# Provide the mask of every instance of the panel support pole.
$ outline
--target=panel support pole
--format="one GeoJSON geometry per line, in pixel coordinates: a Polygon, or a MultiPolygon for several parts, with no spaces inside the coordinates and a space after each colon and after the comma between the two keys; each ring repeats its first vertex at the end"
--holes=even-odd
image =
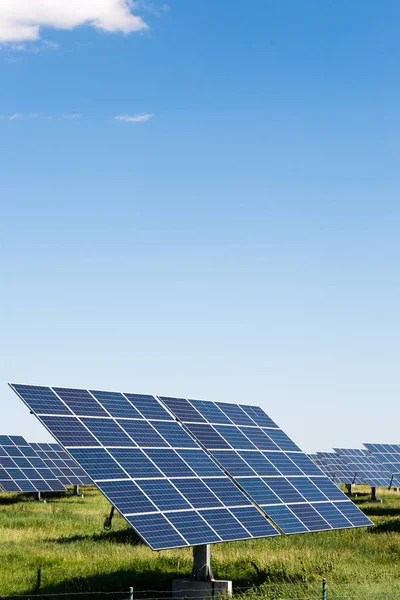
{"type": "Polygon", "coordinates": [[[348,495],[351,496],[353,493],[353,484],[351,483],[347,483],[345,484],[346,486],[346,490],[348,495]]]}
{"type": "Polygon", "coordinates": [[[114,515],[115,509],[113,505],[112,504],[110,511],[108,518],[107,516],[103,524],[104,529],[107,531],[111,529],[112,525],[112,520],[114,515]]]}
{"type": "Polygon", "coordinates": [[[376,487],[371,487],[371,502],[375,502],[382,503],[382,500],[378,499],[377,500],[376,493],[376,487]]]}
{"type": "Polygon", "coordinates": [[[194,560],[192,573],[191,578],[192,580],[201,581],[209,581],[213,579],[210,560],[210,544],[205,544],[203,545],[198,545],[193,547],[193,558],[194,560]]]}
{"type": "Polygon", "coordinates": [[[83,494],[80,494],[79,487],[79,485],[74,485],[74,489],[73,494],[75,496],[82,496],[83,498],[83,494]]]}

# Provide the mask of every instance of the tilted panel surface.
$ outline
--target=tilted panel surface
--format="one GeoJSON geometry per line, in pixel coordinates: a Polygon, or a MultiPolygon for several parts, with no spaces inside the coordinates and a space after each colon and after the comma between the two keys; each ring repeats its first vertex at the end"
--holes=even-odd
{"type": "Polygon", "coordinates": [[[57,477],[64,485],[89,485],[93,482],[90,479],[81,468],[62,448],[59,444],[53,443],[31,443],[30,444],[34,449],[46,465],[57,477]]]}
{"type": "Polygon", "coordinates": [[[284,533],[298,533],[368,525],[373,524],[300,449],[260,407],[217,402],[203,401],[159,396],[160,399],[207,451],[284,533]],[[357,518],[349,518],[354,508],[357,518]]]}
{"type": "Polygon", "coordinates": [[[229,540],[280,535],[264,516],[175,419],[160,401],[151,395],[20,385],[11,386],[115,507],[153,549],[159,549],[218,542],[229,540]]]}
{"type": "Polygon", "coordinates": [[[394,486],[400,486],[400,445],[396,444],[381,444],[363,443],[369,453],[370,452],[391,475],[391,484],[394,486]]]}
{"type": "Polygon", "coordinates": [[[363,449],[334,448],[335,452],[342,458],[344,459],[347,465],[355,474],[355,478],[354,483],[359,484],[366,484],[372,487],[387,486],[390,484],[391,476],[390,472],[386,470],[374,455],[363,449]]]}
{"type": "Polygon", "coordinates": [[[65,491],[64,484],[58,479],[56,475],[44,462],[24,438],[20,436],[10,436],[0,435],[0,487],[7,492],[26,492],[65,491]]]}

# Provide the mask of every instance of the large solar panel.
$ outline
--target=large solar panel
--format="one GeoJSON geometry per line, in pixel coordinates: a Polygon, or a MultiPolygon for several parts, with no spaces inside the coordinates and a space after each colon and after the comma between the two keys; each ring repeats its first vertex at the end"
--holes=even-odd
{"type": "Polygon", "coordinates": [[[156,398],[149,395],[127,394],[91,390],[12,385],[14,389],[58,441],[152,549],[161,549],[257,537],[273,536],[279,534],[264,516],[217,465],[156,398]]]}
{"type": "Polygon", "coordinates": [[[344,459],[347,465],[355,474],[355,478],[354,482],[358,484],[366,484],[372,487],[386,486],[390,485],[391,475],[374,456],[366,450],[360,449],[334,448],[334,450],[340,457],[344,459]]]}
{"type": "Polygon", "coordinates": [[[340,455],[335,452],[319,452],[314,455],[308,455],[319,467],[334,483],[338,484],[342,483],[349,484],[354,484],[356,475],[355,470],[348,465],[345,459],[345,457],[340,455]]]}
{"type": "Polygon", "coordinates": [[[7,492],[34,492],[57,491],[65,491],[64,485],[48,467],[23,437],[19,436],[10,436],[0,435],[0,487],[7,492]]]}
{"type": "Polygon", "coordinates": [[[53,443],[32,443],[31,441],[30,445],[36,452],[46,465],[57,477],[65,486],[70,485],[90,485],[92,482],[82,469],[63,449],[59,444],[53,443]]]}
{"type": "Polygon", "coordinates": [[[392,482],[393,486],[400,486],[400,445],[394,444],[380,444],[364,443],[364,445],[367,449],[393,477],[392,482]]]}
{"type": "Polygon", "coordinates": [[[208,452],[283,532],[288,534],[368,525],[372,522],[341,492],[260,407],[168,397],[160,397],[167,407],[208,452]]]}

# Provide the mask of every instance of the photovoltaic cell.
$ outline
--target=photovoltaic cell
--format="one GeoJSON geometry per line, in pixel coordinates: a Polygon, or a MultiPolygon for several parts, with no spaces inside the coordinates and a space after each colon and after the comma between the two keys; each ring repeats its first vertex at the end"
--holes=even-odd
{"type": "Polygon", "coordinates": [[[224,538],[220,537],[215,530],[211,528],[207,521],[203,519],[199,513],[193,510],[168,513],[168,519],[177,529],[188,542],[189,545],[194,545],[220,541],[224,538]]]}
{"type": "Polygon", "coordinates": [[[274,506],[268,506],[268,514],[274,523],[286,534],[305,533],[310,531],[303,522],[298,519],[290,509],[290,508],[284,505],[278,505],[274,506]]]}
{"type": "Polygon", "coordinates": [[[322,502],[318,504],[318,511],[322,516],[334,529],[339,528],[351,528],[352,524],[337,507],[335,507],[333,503],[327,502],[322,502]]]}
{"type": "Polygon", "coordinates": [[[92,401],[95,399],[88,390],[80,389],[58,388],[53,388],[53,390],[64,402],[73,413],[78,416],[100,416],[107,417],[107,413],[97,401],[92,401]]]}
{"type": "MultiPolygon", "coordinates": [[[[237,534],[236,539],[275,535],[279,534],[264,516],[253,507],[250,500],[229,478],[201,447],[183,425],[176,421],[167,408],[153,396],[60,388],[51,388],[44,395],[43,388],[36,388],[37,397],[54,397],[54,405],[69,408],[65,411],[54,412],[50,402],[45,403],[45,413],[35,413],[90,478],[150,546],[155,549],[225,541],[237,534]],[[240,512],[235,515],[232,510],[245,509],[244,517],[247,523],[254,508],[254,527],[250,529],[240,522],[240,512]]],[[[206,424],[215,440],[220,438],[224,448],[231,448],[210,425],[206,424]]],[[[197,410],[189,405],[197,420],[193,425],[202,425],[203,418],[197,410]]],[[[30,402],[35,403],[35,390],[31,386],[29,392],[30,402]]],[[[23,388],[15,384],[14,388],[24,401],[23,388]]],[[[213,409],[222,421],[230,420],[220,414],[219,409],[213,409]]]]}
{"type": "Polygon", "coordinates": [[[91,390],[90,392],[110,415],[116,418],[143,418],[133,405],[123,394],[116,392],[95,391],[91,390]]]}
{"type": "Polygon", "coordinates": [[[371,521],[349,500],[346,502],[335,503],[336,508],[338,508],[352,524],[354,526],[367,526],[371,525],[371,521]]]}
{"type": "Polygon", "coordinates": [[[331,529],[331,527],[325,519],[309,504],[296,504],[291,506],[291,509],[297,517],[301,520],[303,524],[307,526],[310,531],[319,531],[331,529]]]}
{"type": "Polygon", "coordinates": [[[249,534],[246,530],[228,510],[224,509],[219,510],[215,509],[214,510],[200,511],[200,513],[205,519],[221,537],[223,540],[232,540],[245,539],[249,537],[249,534]]]}
{"type": "Polygon", "coordinates": [[[159,467],[160,471],[168,477],[193,477],[194,472],[184,460],[179,456],[175,450],[162,448],[163,449],[148,449],[146,453],[149,458],[159,467]]]}
{"type": "Polygon", "coordinates": [[[173,482],[177,488],[189,501],[194,508],[199,509],[219,506],[223,506],[223,505],[207,486],[200,479],[175,479],[173,482]]]}
{"type": "Polygon", "coordinates": [[[216,472],[223,473],[217,467],[215,463],[202,451],[198,448],[193,450],[177,450],[178,455],[187,463],[197,476],[202,477],[211,477],[215,476],[216,472]]]}
{"type": "Polygon", "coordinates": [[[272,526],[254,506],[250,506],[245,508],[232,508],[231,512],[254,537],[261,537],[273,535],[275,530],[272,526]]]}
{"type": "Polygon", "coordinates": [[[148,454],[146,454],[140,449],[114,448],[110,448],[109,453],[116,463],[122,467],[128,476],[134,479],[153,478],[158,478],[164,474],[151,459],[150,449],[148,454]]]}
{"type": "Polygon", "coordinates": [[[190,400],[190,403],[202,416],[208,422],[216,424],[232,424],[229,418],[219,409],[217,405],[213,402],[198,400],[190,400]]]}

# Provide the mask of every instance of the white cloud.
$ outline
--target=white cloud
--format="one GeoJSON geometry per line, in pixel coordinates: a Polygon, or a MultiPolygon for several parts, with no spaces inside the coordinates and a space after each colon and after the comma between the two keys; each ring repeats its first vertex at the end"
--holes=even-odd
{"type": "Polygon", "coordinates": [[[142,18],[131,12],[135,5],[131,0],[0,0],[0,43],[14,43],[26,41],[34,41],[40,39],[40,29],[46,27],[58,29],[69,30],[82,25],[92,26],[98,29],[109,32],[122,32],[126,34],[147,29],[148,27],[142,18]]]}
{"type": "Polygon", "coordinates": [[[60,44],[54,42],[49,40],[44,40],[43,43],[43,47],[46,49],[58,49],[60,46],[60,44]]]}
{"type": "Polygon", "coordinates": [[[70,114],[63,114],[61,117],[61,119],[66,120],[76,120],[84,118],[82,113],[72,113],[70,114]]]}
{"type": "Polygon", "coordinates": [[[83,118],[83,113],[77,113],[63,114],[58,116],[49,114],[39,113],[18,113],[18,112],[9,116],[8,119],[11,121],[23,119],[31,119],[54,120],[78,120],[83,118]]]}
{"type": "Polygon", "coordinates": [[[152,118],[155,115],[152,113],[140,113],[142,114],[130,115],[127,114],[123,115],[118,115],[114,117],[114,120],[125,122],[138,122],[140,123],[145,122],[152,118]]]}

